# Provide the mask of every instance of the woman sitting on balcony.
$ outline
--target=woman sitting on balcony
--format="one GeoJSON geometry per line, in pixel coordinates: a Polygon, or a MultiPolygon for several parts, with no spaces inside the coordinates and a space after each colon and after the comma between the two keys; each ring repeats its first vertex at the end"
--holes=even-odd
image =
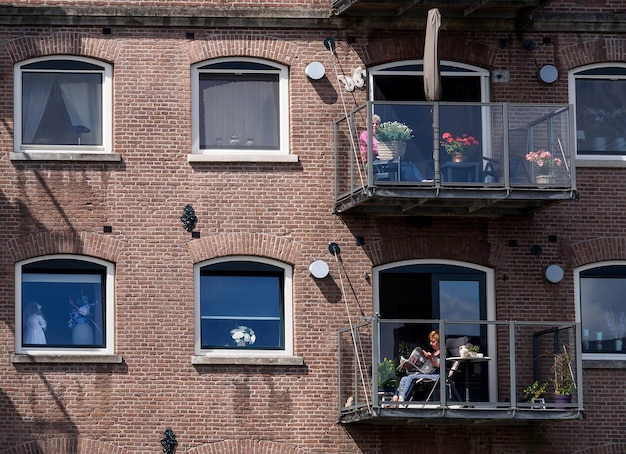
{"type": "MultiPolygon", "coordinates": [[[[394,401],[405,401],[410,395],[416,382],[421,379],[434,380],[438,380],[439,370],[440,340],[438,331],[434,330],[429,333],[429,342],[433,351],[433,353],[420,350],[421,355],[435,368],[429,373],[424,373],[423,370],[433,369],[430,367],[401,378],[396,394],[393,398],[394,401]]],[[[399,366],[404,368],[404,363],[399,366]]],[[[421,368],[416,365],[416,367],[421,368]]]]}
{"type": "MultiPolygon", "coordinates": [[[[374,159],[378,159],[378,151],[376,135],[381,121],[380,116],[376,114],[372,114],[372,130],[373,134],[372,141],[372,150],[374,159]]],[[[368,131],[364,130],[359,137],[359,142],[362,162],[367,162],[368,140],[368,131]]]]}

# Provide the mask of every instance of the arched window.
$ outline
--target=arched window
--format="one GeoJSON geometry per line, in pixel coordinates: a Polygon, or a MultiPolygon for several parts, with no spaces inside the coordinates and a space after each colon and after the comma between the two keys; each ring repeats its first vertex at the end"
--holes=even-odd
{"type": "Polygon", "coordinates": [[[249,58],[221,58],[192,65],[192,123],[193,149],[194,153],[227,154],[262,153],[267,154],[288,154],[289,123],[288,110],[288,71],[286,67],[272,62],[249,58]]]}
{"type": "Polygon", "coordinates": [[[88,257],[65,255],[56,255],[26,260],[16,264],[16,353],[36,355],[41,354],[113,354],[114,348],[114,264],[88,257]]]}
{"type": "MultiPolygon", "coordinates": [[[[433,156],[433,119],[432,106],[428,104],[393,104],[398,101],[409,102],[426,102],[423,77],[423,64],[420,60],[389,63],[369,68],[369,97],[374,102],[373,111],[381,117],[381,122],[396,121],[406,124],[413,132],[413,139],[408,142],[404,158],[415,162],[426,178],[432,178],[432,169],[427,167],[433,156]]],[[[489,71],[470,65],[446,61],[442,61],[440,67],[442,91],[441,101],[455,104],[441,104],[439,112],[440,123],[439,127],[440,133],[448,132],[455,136],[470,135],[476,138],[482,147],[476,149],[476,159],[481,160],[483,155],[490,156],[491,144],[491,120],[485,107],[478,104],[489,102],[489,71]]]]}
{"type": "Polygon", "coordinates": [[[579,159],[590,159],[621,160],[626,153],[626,111],[623,100],[626,96],[626,63],[606,63],[590,65],[570,71],[569,76],[569,83],[570,103],[575,104],[578,153],[579,159]]]}
{"type": "Polygon", "coordinates": [[[62,152],[112,152],[112,66],[99,61],[72,56],[54,56],[29,60],[15,64],[14,71],[15,131],[15,152],[39,151],[62,152]]]}
{"type": "Polygon", "coordinates": [[[255,257],[229,257],[209,261],[198,264],[194,268],[196,316],[196,354],[227,355],[283,356],[293,354],[292,325],[292,270],[290,266],[277,261],[255,257]]]}
{"type": "MultiPolygon", "coordinates": [[[[407,357],[415,346],[430,349],[427,343],[429,332],[439,326],[436,322],[427,323],[425,320],[470,321],[475,322],[468,324],[446,324],[446,338],[468,336],[472,344],[480,346],[480,350],[495,358],[495,331],[486,324],[478,324],[479,321],[494,320],[495,314],[493,270],[469,264],[450,261],[429,261],[417,260],[388,264],[374,269],[374,312],[380,314],[380,357],[398,358],[399,354],[407,357]]],[[[477,400],[495,400],[494,387],[488,385],[490,381],[495,384],[495,370],[483,363],[479,383],[472,393],[477,400]]],[[[445,345],[443,338],[440,344],[445,345]]]]}
{"type": "Polygon", "coordinates": [[[578,303],[577,321],[582,325],[583,353],[583,358],[594,359],[608,358],[613,359],[626,359],[623,343],[626,333],[626,302],[623,297],[626,292],[626,262],[614,262],[597,263],[579,268],[575,271],[578,282],[576,290],[578,303]]]}

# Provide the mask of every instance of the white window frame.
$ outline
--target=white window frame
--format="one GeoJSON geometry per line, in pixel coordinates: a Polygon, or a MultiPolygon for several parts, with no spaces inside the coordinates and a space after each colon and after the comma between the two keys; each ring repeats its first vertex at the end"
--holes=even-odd
{"type": "MultiPolygon", "coordinates": [[[[581,273],[588,270],[601,267],[616,266],[626,266],[626,261],[610,261],[596,262],[575,268],[574,271],[574,290],[576,306],[575,309],[575,320],[581,327],[580,337],[582,341],[583,335],[582,304],[580,290],[581,273]]],[[[581,359],[584,360],[617,361],[626,361],[626,351],[623,353],[597,353],[585,352],[581,353],[581,359]]],[[[590,337],[591,342],[595,341],[594,337],[590,337]]]]}
{"type": "MultiPolygon", "coordinates": [[[[59,55],[34,58],[14,64],[14,153],[23,153],[112,153],[112,116],[113,104],[112,95],[113,73],[112,66],[101,61],[77,56],[59,55]],[[103,81],[102,88],[102,145],[44,145],[22,144],[22,68],[26,65],[39,62],[51,61],[53,60],[61,60],[82,62],[98,66],[102,68],[103,81]]],[[[94,71],[67,71],[72,73],[89,72],[94,71]]]]}
{"type": "MultiPolygon", "coordinates": [[[[576,106],[576,79],[580,78],[607,79],[626,79],[626,75],[621,74],[609,75],[580,75],[579,73],[593,69],[612,68],[618,67],[621,68],[626,68],[626,63],[616,62],[606,62],[604,63],[597,63],[578,67],[569,71],[568,76],[569,103],[576,106]]],[[[626,166],[626,151],[621,155],[614,154],[612,155],[604,155],[598,154],[590,155],[586,154],[580,155],[577,150],[576,157],[576,165],[579,167],[590,166],[597,167],[607,166],[612,167],[618,165],[621,167],[626,166]]],[[[574,124],[576,124],[576,115],[574,115],[574,124]]],[[[578,133],[577,125],[574,130],[578,133]]]]}
{"type": "Polygon", "coordinates": [[[59,254],[42,256],[21,261],[15,264],[15,353],[26,355],[61,355],[65,356],[92,355],[113,355],[115,347],[115,299],[114,290],[115,268],[114,264],[96,258],[78,255],[59,254]],[[104,302],[105,312],[105,332],[106,346],[102,348],[91,348],[87,347],[65,348],[22,346],[22,329],[23,325],[22,314],[22,267],[29,264],[42,261],[58,259],[73,260],[80,262],[92,263],[105,267],[106,271],[106,277],[105,288],[106,298],[104,302]]]}
{"type": "Polygon", "coordinates": [[[201,356],[223,358],[256,358],[289,357],[293,355],[293,275],[292,267],[282,262],[265,258],[253,256],[230,256],[201,262],[194,265],[194,308],[195,331],[194,342],[196,355],[201,356]],[[230,349],[203,349],[201,342],[201,319],[200,296],[200,278],[201,268],[214,264],[234,261],[244,261],[271,265],[282,269],[284,273],[284,286],[283,290],[284,306],[284,350],[266,350],[250,348],[238,349],[234,346],[230,349]]]}
{"type": "MultiPolygon", "coordinates": [[[[191,66],[191,99],[192,121],[192,153],[189,157],[189,161],[281,161],[294,162],[298,160],[296,156],[290,155],[289,142],[289,72],[286,66],[262,59],[241,57],[223,57],[199,62],[191,66]],[[219,149],[215,148],[200,149],[200,95],[199,90],[200,76],[201,72],[219,72],[230,74],[236,72],[232,70],[200,70],[205,65],[229,62],[247,62],[263,64],[275,68],[271,73],[279,74],[279,147],[275,150],[262,150],[252,151],[246,148],[243,139],[240,148],[219,149]]],[[[250,73],[258,72],[267,74],[268,71],[245,70],[250,73]]]]}
{"type": "MultiPolygon", "coordinates": [[[[373,299],[374,313],[380,313],[380,272],[386,270],[405,266],[418,265],[448,265],[470,269],[482,272],[485,276],[485,291],[486,317],[484,321],[495,321],[496,308],[495,287],[495,272],[493,269],[471,263],[451,260],[441,260],[415,259],[389,263],[379,266],[373,268],[373,299]]],[[[487,324],[487,333],[489,348],[488,354],[493,360],[493,364],[498,364],[497,357],[497,339],[495,325],[487,324]]],[[[489,397],[489,402],[497,402],[497,367],[488,367],[489,397]]]]}

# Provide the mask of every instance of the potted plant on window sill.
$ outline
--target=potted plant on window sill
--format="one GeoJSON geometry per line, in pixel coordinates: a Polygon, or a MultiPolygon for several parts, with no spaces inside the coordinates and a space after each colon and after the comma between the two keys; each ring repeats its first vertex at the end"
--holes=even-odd
{"type": "Polygon", "coordinates": [[[396,159],[399,157],[403,157],[406,151],[406,144],[413,136],[413,131],[406,124],[396,121],[380,123],[376,136],[378,142],[377,146],[379,159],[386,160],[396,159]]]}

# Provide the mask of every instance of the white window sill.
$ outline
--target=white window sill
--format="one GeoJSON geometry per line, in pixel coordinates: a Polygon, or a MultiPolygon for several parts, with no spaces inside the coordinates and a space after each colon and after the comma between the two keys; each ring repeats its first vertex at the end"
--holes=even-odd
{"type": "Polygon", "coordinates": [[[580,157],[580,156],[576,158],[576,168],[593,167],[618,168],[622,168],[626,167],[626,156],[609,156],[600,158],[596,157],[580,157]]]}
{"type": "Polygon", "coordinates": [[[188,154],[188,162],[192,163],[195,162],[257,162],[280,163],[295,163],[299,161],[298,155],[291,154],[253,153],[223,153],[199,154],[188,154]]]}
{"type": "Polygon", "coordinates": [[[190,358],[193,365],[250,365],[263,366],[267,365],[272,366],[304,366],[304,361],[302,357],[288,356],[283,357],[259,356],[249,356],[245,357],[241,356],[209,356],[195,355],[190,358]]]}
{"type": "Polygon", "coordinates": [[[100,153],[78,152],[73,153],[61,152],[10,152],[10,161],[97,161],[116,162],[121,161],[121,155],[116,153],[100,153]]]}
{"type": "Polygon", "coordinates": [[[15,364],[52,363],[101,363],[118,364],[123,362],[123,356],[114,354],[110,355],[80,354],[69,354],[65,355],[59,354],[38,354],[34,355],[24,354],[12,354],[11,358],[11,362],[15,364]]]}

